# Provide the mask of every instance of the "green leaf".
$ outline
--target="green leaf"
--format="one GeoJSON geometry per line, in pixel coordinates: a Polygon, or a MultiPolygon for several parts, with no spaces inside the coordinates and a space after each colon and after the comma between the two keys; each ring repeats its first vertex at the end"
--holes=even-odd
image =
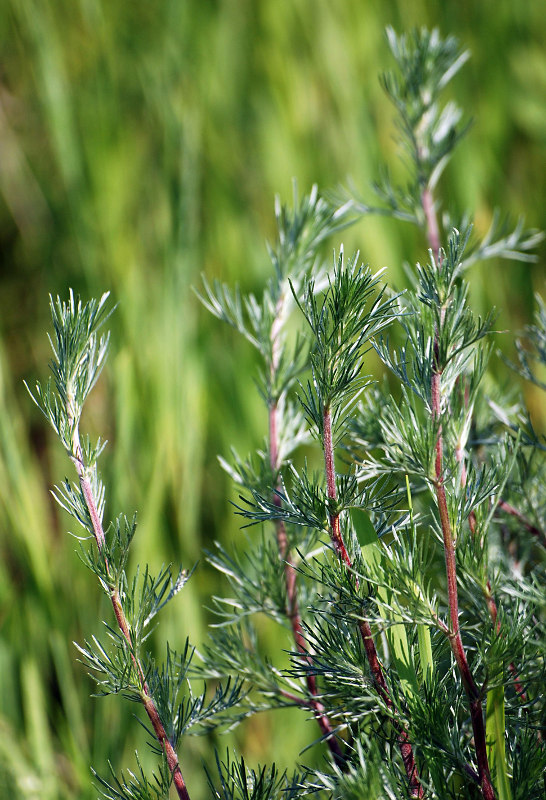
{"type": "Polygon", "coordinates": [[[367,513],[359,509],[358,511],[352,514],[352,521],[354,526],[357,539],[362,549],[362,553],[366,560],[376,551],[379,540],[374,526],[367,513]]]}
{"type": "Polygon", "coordinates": [[[492,777],[496,785],[499,800],[512,800],[512,796],[507,768],[505,749],[505,719],[504,686],[500,685],[489,690],[487,694],[486,717],[486,737],[489,763],[492,777]]]}
{"type": "MultiPolygon", "coordinates": [[[[369,579],[378,581],[377,594],[381,603],[379,607],[381,615],[385,620],[391,622],[402,619],[392,608],[392,593],[385,584],[385,572],[381,569],[382,547],[374,527],[368,515],[363,511],[359,509],[352,514],[352,519],[358,541],[361,546],[363,560],[369,572],[369,579]]],[[[419,689],[415,667],[404,624],[389,624],[386,630],[386,634],[392,662],[396,669],[405,697],[409,698],[418,696],[419,689]]]]}
{"type": "MultiPolygon", "coordinates": [[[[425,685],[431,686],[434,670],[434,661],[432,651],[432,646],[430,632],[428,626],[422,624],[417,626],[419,653],[423,679],[425,685]]],[[[406,474],[405,478],[409,511],[410,517],[410,522],[413,534],[415,535],[415,524],[413,510],[413,506],[409,476],[406,474]]]]}

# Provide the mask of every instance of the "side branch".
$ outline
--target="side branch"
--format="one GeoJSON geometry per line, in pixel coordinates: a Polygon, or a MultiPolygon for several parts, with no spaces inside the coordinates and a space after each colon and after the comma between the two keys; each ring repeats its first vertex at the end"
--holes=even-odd
{"type": "Polygon", "coordinates": [[[507,514],[516,518],[527,531],[539,539],[543,546],[546,546],[546,532],[529,521],[522,512],[501,498],[498,503],[497,508],[507,514]]]}

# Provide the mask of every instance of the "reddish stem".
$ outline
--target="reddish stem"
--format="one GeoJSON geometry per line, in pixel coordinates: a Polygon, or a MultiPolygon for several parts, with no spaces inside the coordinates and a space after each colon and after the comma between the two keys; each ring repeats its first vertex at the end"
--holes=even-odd
{"type": "MultiPolygon", "coordinates": [[[[486,599],[491,618],[496,631],[497,635],[501,635],[501,624],[498,618],[498,610],[497,605],[492,594],[492,589],[490,581],[488,579],[486,586],[486,599]]],[[[522,702],[526,702],[527,698],[525,691],[519,679],[518,673],[514,663],[512,661],[509,665],[509,669],[512,676],[516,693],[522,702]]],[[[528,708],[524,707],[524,711],[528,712],[528,708]]]]}
{"type": "MultiPolygon", "coordinates": [[[[153,728],[157,739],[165,753],[167,761],[178,796],[182,800],[191,800],[183,777],[177,755],[168,737],[154,702],[150,695],[142,666],[134,651],[128,623],[117,588],[112,588],[109,593],[117,623],[131,650],[131,658],[141,685],[140,693],[142,702],[153,728]]],[[[84,499],[89,513],[98,550],[102,555],[105,542],[105,535],[100,516],[90,483],[85,471],[77,433],[75,432],[76,451],[78,457],[72,457],[77,470],[84,499]]],[[[107,560],[103,555],[107,573],[110,577],[110,572],[107,560]]]]}
{"type": "MultiPolygon", "coordinates": [[[[359,625],[359,629],[374,682],[379,695],[390,711],[394,712],[393,704],[388,689],[377,653],[369,621],[362,621],[359,625]]],[[[397,734],[397,740],[406,772],[409,781],[410,797],[424,798],[424,792],[420,782],[412,746],[406,729],[396,720],[392,717],[392,722],[397,734]]]]}
{"type": "Polygon", "coordinates": [[[440,239],[440,235],[433,197],[430,188],[427,186],[422,192],[421,197],[421,201],[425,217],[425,224],[429,246],[433,253],[435,261],[439,266],[440,239]]]}
{"type": "MultiPolygon", "coordinates": [[[[276,520],[276,527],[278,548],[280,557],[284,562],[284,568],[287,603],[286,612],[289,619],[296,648],[308,665],[312,666],[312,658],[308,652],[302,628],[297,593],[297,574],[289,548],[285,525],[282,520],[276,520]]],[[[317,699],[318,691],[316,676],[309,671],[306,676],[306,683],[311,700],[310,705],[313,709],[317,722],[337,765],[341,767],[345,764],[345,759],[339,742],[335,735],[330,721],[323,704],[317,699]]],[[[278,421],[278,402],[272,399],[269,405],[269,439],[270,465],[275,477],[280,469],[278,421]]],[[[279,366],[280,356],[280,336],[282,325],[283,298],[282,294],[277,301],[275,318],[271,330],[271,343],[272,353],[270,369],[271,382],[273,386],[279,366]]],[[[281,505],[280,494],[275,490],[273,501],[277,507],[281,505]]],[[[280,488],[277,484],[276,489],[280,488]]]]}
{"type": "Polygon", "coordinates": [[[91,485],[83,470],[83,464],[79,470],[78,468],[79,461],[76,465],[80,479],[80,483],[82,491],[90,516],[95,537],[99,551],[102,551],[105,542],[105,538],[99,514],[94,501],[91,485]]]}
{"type": "MultiPolygon", "coordinates": [[[[486,601],[491,618],[497,634],[500,635],[501,629],[501,624],[498,618],[498,609],[492,593],[491,582],[487,580],[485,592],[486,601]]],[[[522,521],[527,528],[536,534],[542,533],[527,521],[519,511],[501,499],[498,504],[498,508],[501,508],[507,512],[512,514],[522,521]]],[[[510,662],[509,667],[514,683],[514,687],[518,696],[522,702],[526,702],[527,699],[525,691],[519,679],[518,673],[514,663],[510,662]]],[[[461,473],[461,487],[466,487],[467,476],[464,458],[464,449],[459,443],[455,450],[456,461],[460,464],[461,473]]],[[[472,510],[468,516],[469,527],[473,536],[476,532],[476,524],[477,524],[475,512],[472,510]]],[[[464,391],[464,399],[465,409],[468,410],[469,398],[469,393],[468,386],[466,383],[464,391]]],[[[528,708],[524,707],[524,711],[528,712],[528,708]]]]}
{"type": "MultiPolygon", "coordinates": [[[[469,704],[481,790],[485,800],[495,800],[495,795],[490,775],[486,744],[486,739],[481,697],[472,675],[466,656],[460,631],[457,580],[455,542],[450,522],[444,481],[443,458],[443,436],[440,424],[435,449],[435,489],[443,538],[446,569],[450,621],[448,638],[462,681],[469,704]]],[[[433,372],[431,382],[432,418],[439,422],[441,418],[441,371],[438,365],[438,348],[435,344],[433,372]]]]}
{"type": "MultiPolygon", "coordinates": [[[[421,785],[413,751],[408,732],[400,722],[394,718],[394,708],[374,642],[370,624],[366,619],[359,623],[359,629],[372,676],[378,693],[389,710],[393,714],[391,721],[397,735],[397,740],[409,783],[410,797],[419,798],[424,798],[424,791],[421,785]]],[[[328,498],[333,509],[337,498],[331,417],[330,408],[325,406],[323,414],[323,441],[328,498]]],[[[330,534],[335,548],[349,571],[352,569],[352,563],[345,546],[341,532],[339,513],[330,511],[330,534]]]]}
{"type": "MultiPolygon", "coordinates": [[[[435,331],[436,340],[434,346],[434,359],[431,383],[432,419],[440,424],[435,449],[435,482],[436,496],[443,538],[447,581],[450,624],[448,637],[469,704],[481,790],[485,800],[495,800],[495,795],[491,780],[487,755],[485,729],[481,698],[470,669],[462,641],[459,625],[459,615],[455,542],[449,517],[444,480],[443,457],[443,438],[441,424],[441,367],[438,356],[438,341],[439,331],[435,331]]],[[[427,239],[439,270],[442,266],[440,259],[440,234],[432,192],[427,185],[423,190],[421,200],[425,218],[427,239]]],[[[441,311],[440,322],[442,326],[445,316],[445,309],[441,311]]]]}
{"type": "MultiPolygon", "coordinates": [[[[297,575],[292,557],[289,550],[285,525],[282,520],[276,520],[277,540],[280,558],[284,561],[284,568],[287,603],[286,612],[290,622],[296,647],[302,657],[311,667],[312,663],[312,656],[308,653],[301,623],[297,593],[297,575]]],[[[311,699],[309,704],[313,710],[322,734],[325,738],[336,764],[341,767],[345,764],[345,759],[339,742],[335,735],[324,705],[317,699],[318,689],[315,675],[309,672],[306,676],[306,683],[311,699]]],[[[270,458],[271,468],[275,474],[279,470],[277,421],[278,408],[276,402],[271,402],[269,412],[269,426],[270,458]]],[[[281,502],[279,494],[275,491],[274,498],[275,505],[280,506],[281,502]]]]}
{"type": "Polygon", "coordinates": [[[546,532],[539,528],[527,519],[523,513],[513,506],[501,498],[498,503],[497,508],[514,517],[520,522],[526,530],[541,540],[542,544],[546,546],[546,532]]]}
{"type": "Polygon", "coordinates": [[[336,513],[334,509],[337,498],[337,493],[335,475],[334,450],[333,444],[331,415],[330,408],[326,406],[323,413],[323,433],[325,466],[328,498],[331,505],[329,516],[331,529],[331,535],[334,546],[336,550],[348,568],[351,568],[352,564],[344,543],[340,528],[339,513],[336,513]]]}

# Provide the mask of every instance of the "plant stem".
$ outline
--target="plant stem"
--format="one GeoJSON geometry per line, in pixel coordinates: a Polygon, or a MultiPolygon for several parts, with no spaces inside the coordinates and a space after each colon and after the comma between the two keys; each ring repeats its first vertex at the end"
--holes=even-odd
{"type": "MultiPolygon", "coordinates": [[[[497,634],[500,635],[501,629],[501,624],[498,618],[498,608],[492,593],[491,583],[487,579],[484,591],[485,597],[493,625],[497,634]]],[[[525,526],[532,532],[540,534],[540,531],[527,521],[519,511],[501,499],[497,507],[502,509],[512,514],[522,521],[525,526]]],[[[512,661],[509,665],[509,669],[512,675],[516,692],[522,702],[526,702],[526,693],[519,679],[518,673],[514,663],[512,661]]],[[[461,486],[465,488],[467,477],[464,459],[464,451],[462,447],[458,445],[455,452],[456,460],[460,464],[461,472],[461,486]]],[[[476,516],[473,510],[469,514],[468,520],[471,533],[473,536],[476,531],[476,516]]],[[[465,406],[468,402],[468,388],[465,386],[465,406]]],[[[524,710],[528,713],[528,709],[525,705],[524,710]]]]}
{"type": "Polygon", "coordinates": [[[421,194],[421,202],[425,217],[425,224],[428,242],[434,256],[436,263],[438,263],[440,248],[440,233],[435,208],[434,199],[431,191],[428,185],[423,190],[421,194]]]}
{"type": "MultiPolygon", "coordinates": [[[[424,791],[421,785],[413,751],[408,732],[398,720],[394,718],[395,711],[380,662],[377,653],[370,624],[367,620],[361,620],[358,625],[369,665],[377,691],[384,703],[392,714],[391,721],[397,735],[397,740],[408,779],[410,796],[416,798],[425,798],[424,791]]],[[[331,504],[330,515],[330,534],[335,548],[348,570],[352,570],[352,563],[345,546],[340,528],[340,514],[334,510],[337,497],[331,415],[329,406],[325,406],[323,413],[323,442],[328,498],[331,504]]]]}
{"type": "MultiPolygon", "coordinates": [[[[439,424],[438,434],[435,447],[435,488],[443,539],[447,581],[450,623],[449,628],[449,641],[462,681],[469,704],[481,790],[485,800],[495,800],[495,794],[491,780],[487,754],[485,728],[480,693],[474,681],[466,656],[460,632],[455,542],[449,516],[444,480],[443,453],[443,437],[441,425],[441,381],[442,369],[438,361],[438,339],[440,332],[436,330],[436,339],[434,347],[432,376],[431,381],[431,399],[433,420],[439,424]]],[[[426,222],[427,237],[439,269],[442,269],[439,260],[439,231],[431,191],[427,188],[423,191],[422,199],[426,222]]],[[[441,314],[441,324],[445,315],[441,314]]]]}
{"type": "Polygon", "coordinates": [[[542,544],[546,546],[546,532],[538,527],[528,520],[522,512],[501,498],[498,503],[497,508],[514,517],[519,521],[526,530],[541,540],[542,544]]]}
{"type": "MultiPolygon", "coordinates": [[[[447,579],[450,622],[449,640],[469,703],[481,788],[485,800],[494,800],[495,795],[491,781],[487,756],[485,730],[480,693],[475,684],[466,656],[460,632],[456,565],[455,544],[448,513],[447,500],[443,477],[443,438],[440,428],[436,444],[435,476],[436,484],[436,494],[443,537],[447,579]]],[[[440,418],[440,372],[434,372],[432,379],[432,401],[434,418],[440,418]]]]}
{"type": "Polygon", "coordinates": [[[337,497],[337,493],[335,477],[334,449],[333,444],[331,414],[329,406],[325,406],[323,414],[323,439],[325,466],[328,498],[331,505],[329,515],[332,541],[336,550],[349,569],[352,567],[351,559],[348,554],[341,534],[339,514],[334,510],[337,497]]]}
{"type": "MultiPolygon", "coordinates": [[[[304,660],[311,666],[312,658],[308,651],[302,629],[297,592],[297,575],[294,562],[289,549],[285,525],[282,520],[275,520],[279,556],[284,563],[284,569],[287,603],[286,612],[290,622],[296,647],[304,660]]],[[[313,708],[317,722],[337,765],[341,767],[345,764],[345,757],[323,705],[317,698],[318,692],[316,676],[309,672],[306,676],[306,683],[311,699],[309,705],[313,708]]],[[[278,403],[276,399],[271,399],[269,405],[269,441],[270,465],[274,476],[277,476],[279,468],[278,403]]],[[[279,338],[282,307],[282,295],[276,306],[277,313],[271,329],[272,356],[270,369],[271,383],[273,384],[279,364],[279,338]]],[[[273,502],[280,507],[281,501],[279,494],[275,491],[273,502]]],[[[277,484],[276,489],[281,489],[277,484]]]]}
{"type": "MultiPolygon", "coordinates": [[[[168,737],[153,699],[150,694],[143,669],[134,649],[126,616],[124,612],[120,595],[117,588],[113,586],[110,590],[110,598],[118,626],[129,646],[131,653],[131,658],[140,683],[140,694],[142,702],[153,728],[155,735],[165,754],[174,785],[180,800],[191,800],[182,773],[177,755],[168,737]]],[[[75,427],[73,437],[74,444],[72,459],[77,471],[83,496],[91,519],[94,535],[99,552],[103,555],[107,573],[110,578],[110,571],[107,560],[104,556],[105,535],[96,501],[93,495],[91,484],[86,473],[77,427],[75,427]]]]}

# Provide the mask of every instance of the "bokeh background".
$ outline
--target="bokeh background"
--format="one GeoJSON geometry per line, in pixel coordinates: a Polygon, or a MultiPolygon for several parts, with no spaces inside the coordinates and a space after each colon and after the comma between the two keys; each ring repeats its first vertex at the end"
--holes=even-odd
{"type": "MultiPolygon", "coordinates": [[[[350,176],[365,195],[383,160],[402,176],[394,141],[393,112],[379,85],[378,74],[391,65],[383,28],[390,23],[398,32],[425,25],[456,35],[473,56],[448,91],[475,122],[440,184],[445,206],[456,214],[471,209],[479,232],[485,232],[497,205],[515,219],[522,213],[530,227],[546,228],[546,16],[539,0],[488,0],[449,2],[430,0],[131,0],[3,0],[0,9],[0,626],[0,798],[93,798],[89,764],[104,772],[109,758],[115,768],[133,765],[137,745],[148,768],[144,736],[125,701],[97,698],[71,643],[99,633],[109,613],[91,576],[76,557],[72,523],[53,503],[48,489],[71,471],[65,457],[22,385],[47,376],[48,293],[65,297],[70,286],[85,299],[109,289],[118,308],[111,319],[112,341],[109,363],[86,411],[87,430],[110,440],[102,461],[109,517],[138,510],[140,522],[132,562],[199,564],[194,578],[164,616],[156,642],[181,647],[187,634],[198,647],[208,632],[207,598],[223,589],[201,556],[216,538],[230,546],[242,536],[229,501],[236,495],[215,459],[233,446],[243,454],[262,443],[267,421],[252,379],[254,363],[247,344],[203,310],[192,291],[202,273],[259,293],[269,271],[265,240],[274,236],[273,195],[289,202],[295,177],[302,193],[314,183],[329,189],[350,176]]],[[[290,770],[312,735],[302,715],[284,712],[248,721],[233,735],[188,741],[180,757],[193,798],[206,796],[202,762],[213,765],[213,747],[236,747],[252,763],[273,759],[290,770]]],[[[495,261],[474,268],[470,278],[476,311],[499,307],[499,329],[520,330],[531,318],[534,291],[544,291],[544,248],[536,265],[495,261]]],[[[406,225],[372,217],[344,234],[346,252],[359,247],[363,260],[387,269],[388,281],[403,286],[402,261],[427,258],[423,236],[406,225]]],[[[264,646],[273,652],[288,645],[264,625],[264,646]]],[[[499,341],[510,352],[510,335],[499,341]]],[[[537,398],[527,397],[540,417],[537,398]]],[[[322,755],[309,751],[307,762],[322,755]]]]}

